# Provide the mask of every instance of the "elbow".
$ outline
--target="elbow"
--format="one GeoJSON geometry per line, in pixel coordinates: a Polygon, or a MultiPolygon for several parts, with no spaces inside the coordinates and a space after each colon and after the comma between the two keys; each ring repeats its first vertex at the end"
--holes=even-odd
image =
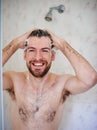
{"type": "Polygon", "coordinates": [[[94,80],[94,85],[97,84],[97,71],[94,75],[93,82],[94,80]]]}
{"type": "Polygon", "coordinates": [[[91,75],[89,79],[88,78],[87,84],[90,88],[97,84],[97,73],[96,72],[92,74],[91,75]]]}

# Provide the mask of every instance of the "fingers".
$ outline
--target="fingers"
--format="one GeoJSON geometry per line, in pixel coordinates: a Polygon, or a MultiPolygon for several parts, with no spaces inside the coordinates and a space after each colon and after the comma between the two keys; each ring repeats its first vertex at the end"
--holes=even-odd
{"type": "Polygon", "coordinates": [[[27,40],[28,37],[34,29],[32,29],[23,34],[23,35],[27,40]]]}
{"type": "Polygon", "coordinates": [[[39,28],[34,28],[28,31],[24,34],[25,40],[29,38],[29,36],[32,32],[33,31],[38,29],[39,28]]]}

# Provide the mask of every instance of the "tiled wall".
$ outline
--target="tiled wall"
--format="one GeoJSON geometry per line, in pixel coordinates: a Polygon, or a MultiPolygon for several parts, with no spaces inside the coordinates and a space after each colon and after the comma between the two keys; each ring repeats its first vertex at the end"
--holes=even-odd
{"type": "MultiPolygon", "coordinates": [[[[62,37],[69,42],[71,46],[81,53],[92,65],[96,70],[97,72],[97,0],[24,0],[3,0],[3,46],[4,46],[10,42],[13,38],[18,36],[24,33],[32,28],[47,28],[53,32],[60,37],[62,37]],[[50,7],[57,6],[61,4],[65,5],[65,12],[62,14],[57,13],[59,12],[54,11],[53,14],[53,19],[51,22],[47,22],[44,18],[48,11],[50,7]]],[[[65,105],[64,108],[64,115],[60,126],[60,130],[97,130],[97,86],[95,86],[95,87],[88,91],[82,94],[72,96],[67,100],[65,105]]],[[[56,60],[53,64],[51,71],[58,73],[74,73],[74,72],[70,64],[67,59],[63,56],[61,52],[58,51],[57,54],[56,60]]],[[[19,49],[12,57],[6,65],[5,64],[4,70],[12,69],[18,71],[26,69],[25,64],[23,57],[23,52],[19,49]]],[[[5,130],[11,130],[11,125],[9,119],[9,99],[6,93],[4,93],[4,100],[5,122],[5,130]]]]}

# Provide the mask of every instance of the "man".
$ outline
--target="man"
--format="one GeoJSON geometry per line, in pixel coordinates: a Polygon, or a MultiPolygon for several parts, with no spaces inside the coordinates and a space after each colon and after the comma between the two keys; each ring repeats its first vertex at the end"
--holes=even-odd
{"type": "Polygon", "coordinates": [[[37,29],[30,31],[19,37],[10,42],[3,50],[3,65],[7,62],[10,57],[20,48],[24,49],[24,59],[25,59],[28,70],[27,72],[22,72],[8,71],[3,73],[3,82],[4,90],[8,91],[11,97],[11,113],[13,128],[15,130],[57,130],[62,116],[63,107],[66,99],[70,94],[75,94],[84,92],[93,87],[97,82],[97,73],[87,61],[63,39],[59,38],[50,32],[45,30],[37,29]],[[59,75],[52,73],[48,72],[51,66],[52,61],[54,61],[55,57],[55,53],[54,48],[59,49],[67,58],[70,62],[75,71],[75,75],[63,74],[65,75],[59,75]]]}

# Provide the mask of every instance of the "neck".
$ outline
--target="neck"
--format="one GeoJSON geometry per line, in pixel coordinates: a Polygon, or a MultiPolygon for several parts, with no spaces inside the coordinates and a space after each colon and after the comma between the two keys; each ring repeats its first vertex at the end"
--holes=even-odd
{"type": "Polygon", "coordinates": [[[33,86],[33,83],[36,87],[37,85],[39,89],[41,86],[45,86],[44,85],[47,81],[49,77],[49,73],[48,73],[43,77],[38,78],[34,76],[29,72],[27,76],[27,78],[31,85],[32,84],[33,86]]]}

